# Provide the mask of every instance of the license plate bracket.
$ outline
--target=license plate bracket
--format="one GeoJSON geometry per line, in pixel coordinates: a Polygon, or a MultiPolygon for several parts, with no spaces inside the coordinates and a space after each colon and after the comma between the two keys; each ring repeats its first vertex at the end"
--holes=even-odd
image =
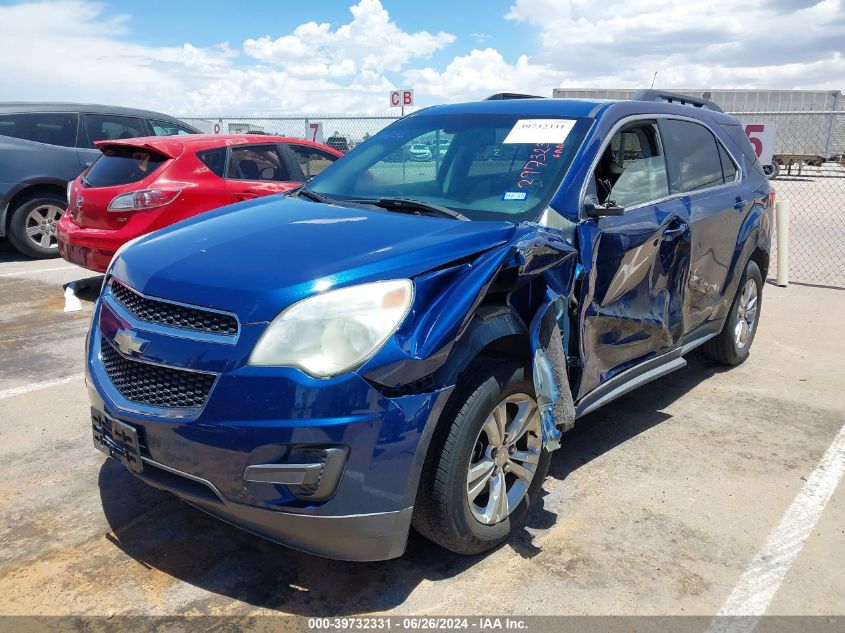
{"type": "Polygon", "coordinates": [[[91,412],[93,437],[95,447],[111,457],[119,461],[130,470],[139,473],[143,471],[143,466],[137,430],[130,425],[110,417],[104,413],[92,408],[91,412]]]}

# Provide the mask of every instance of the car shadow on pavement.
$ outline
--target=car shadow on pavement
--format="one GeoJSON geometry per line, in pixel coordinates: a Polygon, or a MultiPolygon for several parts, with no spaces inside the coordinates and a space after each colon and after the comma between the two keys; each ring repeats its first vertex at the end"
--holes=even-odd
{"type": "MultiPolygon", "coordinates": [[[[158,570],[184,583],[258,607],[306,616],[343,615],[387,610],[403,604],[419,583],[448,580],[483,560],[485,556],[461,557],[434,545],[412,531],[406,553],[400,559],[371,563],[354,563],[330,560],[298,552],[265,540],[224,523],[166,493],[147,486],[111,458],[100,467],[99,484],[102,506],[112,532],[106,538],[146,568],[158,570]]],[[[552,461],[550,476],[562,480],[579,467],[670,417],[661,410],[694,386],[720,370],[692,357],[689,367],[630,394],[579,421],[577,428],[564,436],[563,448],[552,461]]],[[[520,530],[507,545],[517,554],[528,559],[543,551],[532,542],[532,532],[554,528],[558,515],[544,505],[542,496],[529,516],[527,528],[520,530]]]]}
{"type": "Polygon", "coordinates": [[[0,238],[0,264],[5,263],[17,262],[36,261],[36,259],[21,253],[15,249],[7,238],[0,238]]]}
{"type": "Polygon", "coordinates": [[[715,374],[730,370],[730,367],[711,363],[698,353],[694,352],[686,356],[687,366],[641,387],[579,419],[573,429],[562,437],[561,449],[555,454],[550,467],[549,476],[562,480],[587,463],[671,417],[663,409],[715,374]]]}

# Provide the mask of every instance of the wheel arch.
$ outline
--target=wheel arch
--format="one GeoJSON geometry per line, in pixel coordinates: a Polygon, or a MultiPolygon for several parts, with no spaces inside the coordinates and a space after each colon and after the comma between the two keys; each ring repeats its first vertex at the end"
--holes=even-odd
{"type": "Polygon", "coordinates": [[[7,235],[14,211],[18,206],[43,194],[54,194],[63,198],[67,196],[66,191],[67,183],[58,180],[45,178],[25,182],[18,186],[9,197],[7,204],[3,209],[0,209],[0,237],[7,235]]]}

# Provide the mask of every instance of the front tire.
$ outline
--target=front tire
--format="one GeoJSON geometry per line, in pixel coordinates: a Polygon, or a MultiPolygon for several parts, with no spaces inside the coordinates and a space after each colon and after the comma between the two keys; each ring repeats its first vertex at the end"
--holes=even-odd
{"type": "Polygon", "coordinates": [[[531,504],[537,499],[551,461],[551,454],[543,449],[540,420],[530,371],[519,362],[502,357],[482,357],[473,362],[463,373],[443,415],[449,423],[433,438],[424,467],[416,501],[413,525],[418,532],[430,540],[455,553],[467,555],[478,554],[493,548],[505,541],[524,524],[531,504]]]}
{"type": "Polygon", "coordinates": [[[762,302],[763,279],[758,266],[754,261],[749,261],[741,280],[727,318],[720,334],[705,343],[702,347],[704,354],[710,359],[719,363],[732,366],[739,365],[747,359],[757,330],[762,302]]]}
{"type": "Polygon", "coordinates": [[[51,193],[39,193],[34,196],[18,204],[11,212],[11,217],[9,227],[9,238],[13,246],[20,252],[31,257],[43,259],[58,257],[57,225],[65,210],[65,199],[51,193]]]}

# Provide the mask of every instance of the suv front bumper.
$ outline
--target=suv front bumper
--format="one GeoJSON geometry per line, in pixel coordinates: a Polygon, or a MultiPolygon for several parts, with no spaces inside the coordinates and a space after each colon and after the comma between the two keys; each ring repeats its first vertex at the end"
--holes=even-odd
{"type": "MultiPolygon", "coordinates": [[[[388,399],[357,374],[330,380],[315,380],[294,369],[238,366],[220,373],[203,408],[192,417],[170,415],[118,399],[100,355],[102,299],[96,309],[88,343],[87,380],[92,409],[135,430],[141,467],[129,471],[152,486],[169,491],[214,516],[266,538],[311,553],[338,559],[361,561],[380,560],[401,556],[406,544],[420,472],[434,426],[452,388],[388,399]],[[315,482],[310,455],[334,450],[332,459],[343,458],[335,484],[328,488],[307,489],[307,484],[315,482]]],[[[249,349],[259,334],[244,327],[240,337],[249,349]]],[[[155,332],[144,331],[142,322],[122,323],[134,329],[156,342],[155,332]]],[[[320,483],[329,476],[327,467],[320,471],[320,483]]],[[[129,354],[126,359],[142,360],[129,354]]]]}

